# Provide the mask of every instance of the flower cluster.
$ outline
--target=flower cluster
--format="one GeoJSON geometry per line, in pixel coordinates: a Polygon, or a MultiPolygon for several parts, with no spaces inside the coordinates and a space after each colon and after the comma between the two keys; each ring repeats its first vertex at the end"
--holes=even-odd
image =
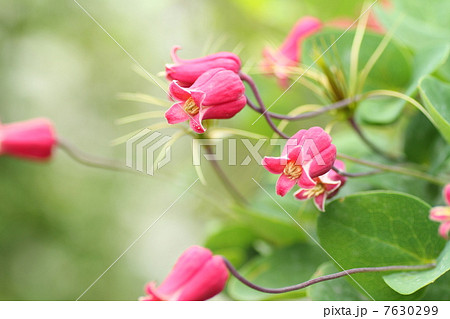
{"type": "Polygon", "coordinates": [[[337,169],[345,169],[344,165],[341,161],[336,161],[336,148],[332,143],[331,137],[321,127],[314,127],[307,130],[300,130],[288,140],[282,152],[280,157],[265,157],[262,163],[265,168],[270,172],[274,174],[280,174],[276,187],[277,195],[284,196],[297,184],[301,189],[295,193],[295,197],[300,200],[304,200],[314,197],[314,202],[320,211],[324,211],[325,204],[325,200],[334,196],[338,190],[345,182],[345,177],[331,170],[335,164],[337,169]]]}
{"type": "Polygon", "coordinates": [[[202,123],[205,119],[227,119],[231,118],[244,108],[246,104],[246,98],[244,95],[245,88],[238,74],[241,64],[239,57],[233,53],[227,52],[222,52],[191,60],[181,60],[176,56],[176,52],[180,47],[175,47],[172,52],[172,57],[174,64],[166,65],[166,75],[167,79],[172,81],[169,87],[169,91],[172,98],[178,101],[166,112],[165,116],[169,124],[174,124],[182,122],[189,121],[191,129],[198,133],[204,133],[206,130],[202,123]]]}
{"type": "Polygon", "coordinates": [[[434,207],[430,212],[430,219],[434,221],[440,222],[441,224],[439,228],[439,235],[445,239],[449,239],[450,225],[450,184],[445,186],[443,192],[443,196],[448,206],[442,206],[434,207]]]}

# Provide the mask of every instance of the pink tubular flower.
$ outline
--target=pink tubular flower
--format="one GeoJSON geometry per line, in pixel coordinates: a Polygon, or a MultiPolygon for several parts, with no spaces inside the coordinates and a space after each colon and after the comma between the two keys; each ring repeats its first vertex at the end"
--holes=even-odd
{"type": "MultiPolygon", "coordinates": [[[[367,23],[367,29],[377,33],[383,34],[386,30],[380,23],[375,15],[373,11],[370,11],[367,23]]],[[[357,25],[354,20],[347,18],[340,18],[333,20],[326,25],[346,29],[351,26],[355,28],[357,25]]],[[[392,8],[392,4],[390,0],[383,0],[379,2],[383,9],[388,10],[392,8]]]]}
{"type": "Polygon", "coordinates": [[[47,160],[51,157],[53,148],[57,142],[52,124],[49,120],[40,118],[30,120],[2,125],[0,123],[0,155],[6,154],[12,156],[41,161],[47,160]]]}
{"type": "Polygon", "coordinates": [[[431,209],[430,214],[430,219],[434,221],[440,222],[441,224],[439,228],[439,233],[441,237],[448,240],[449,236],[448,235],[450,231],[450,184],[445,186],[443,193],[444,198],[448,206],[435,207],[431,209]]]}
{"type": "Polygon", "coordinates": [[[245,88],[239,76],[232,71],[221,68],[216,68],[203,73],[190,88],[183,88],[178,81],[174,81],[170,84],[169,88],[171,96],[178,101],[164,114],[169,124],[175,124],[189,120],[191,128],[198,133],[204,133],[205,129],[202,124],[202,120],[207,119],[229,119],[242,110],[246,103],[246,99],[244,95],[245,88]]]}
{"type": "Polygon", "coordinates": [[[284,196],[293,188],[296,183],[302,188],[313,188],[316,184],[314,178],[318,177],[328,172],[332,167],[336,158],[336,147],[331,142],[331,137],[321,127],[313,127],[307,130],[301,130],[288,140],[282,152],[281,157],[265,157],[261,164],[270,172],[274,174],[281,174],[277,182],[276,189],[278,195],[284,196]]]}
{"type": "Polygon", "coordinates": [[[139,299],[145,301],[201,301],[209,299],[213,297],[222,291],[228,278],[228,271],[224,262],[221,256],[213,256],[211,252],[205,248],[197,246],[192,246],[183,253],[168,276],[158,288],[153,281],[146,286],[147,296],[139,299]]]}
{"type": "Polygon", "coordinates": [[[186,87],[191,86],[202,74],[211,69],[217,68],[221,68],[238,73],[241,66],[241,62],[238,56],[230,52],[221,52],[194,59],[184,60],[177,57],[176,51],[180,49],[179,45],[172,48],[171,56],[174,64],[166,64],[166,78],[171,81],[175,80],[179,81],[179,85],[186,87]]]}
{"type": "Polygon", "coordinates": [[[322,23],[317,19],[313,17],[305,17],[299,20],[298,20],[279,49],[275,50],[269,47],[264,48],[263,53],[263,60],[261,64],[261,67],[264,72],[275,75],[279,80],[280,87],[286,88],[288,85],[289,69],[298,65],[301,54],[301,44],[304,39],[317,32],[322,28],[322,23]]]}
{"type": "MultiPolygon", "coordinates": [[[[347,178],[337,173],[333,170],[330,170],[329,172],[321,176],[314,179],[316,183],[314,187],[307,189],[301,189],[294,194],[295,197],[300,200],[306,200],[310,198],[314,197],[314,203],[319,210],[323,212],[325,211],[325,201],[335,196],[338,192],[340,188],[344,185],[347,178]]],[[[335,160],[334,166],[340,170],[345,170],[345,164],[339,160],[335,160]]]]}

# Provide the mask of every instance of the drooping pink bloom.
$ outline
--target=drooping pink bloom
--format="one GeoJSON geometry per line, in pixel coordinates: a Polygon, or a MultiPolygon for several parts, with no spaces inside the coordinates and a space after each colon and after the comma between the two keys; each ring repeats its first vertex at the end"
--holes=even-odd
{"type": "Polygon", "coordinates": [[[191,86],[197,79],[201,75],[207,71],[216,68],[221,68],[238,73],[241,67],[241,63],[240,59],[236,54],[229,52],[221,52],[194,59],[187,60],[181,59],[176,55],[176,51],[180,49],[179,45],[172,48],[171,56],[174,63],[172,64],[166,64],[166,76],[169,81],[177,80],[179,85],[185,87],[191,86]]]}
{"type": "Polygon", "coordinates": [[[443,192],[443,196],[448,206],[444,206],[436,207],[432,208],[430,212],[430,219],[434,221],[440,222],[441,224],[439,228],[439,232],[440,236],[447,240],[449,239],[450,225],[450,184],[445,186],[443,192]]]}
{"type": "Polygon", "coordinates": [[[274,174],[281,174],[277,182],[276,189],[278,195],[284,196],[297,184],[302,188],[313,188],[316,184],[314,178],[318,177],[328,172],[332,167],[336,158],[336,147],[331,142],[331,137],[321,127],[313,127],[307,130],[301,130],[288,140],[282,152],[281,157],[265,157],[261,164],[270,172],[274,174]]]}
{"type": "MultiPolygon", "coordinates": [[[[385,28],[379,22],[373,11],[370,10],[367,22],[367,29],[372,31],[378,33],[382,34],[386,32],[385,28]]],[[[357,25],[356,21],[348,18],[338,18],[327,23],[327,25],[344,29],[348,29],[351,25],[354,29],[357,25]]],[[[388,10],[392,8],[392,3],[388,0],[379,1],[382,8],[388,10]]]]}
{"type": "Polygon", "coordinates": [[[232,117],[242,110],[246,103],[246,99],[244,95],[245,88],[239,76],[232,71],[221,68],[216,68],[203,73],[190,88],[183,88],[178,81],[174,81],[170,84],[169,88],[171,96],[180,102],[176,103],[164,114],[169,124],[174,124],[186,121],[189,121],[192,129],[198,133],[204,133],[205,129],[202,124],[203,119],[227,119],[232,117]]]}
{"type": "Polygon", "coordinates": [[[0,155],[4,154],[39,161],[47,160],[51,157],[53,148],[57,143],[52,123],[48,120],[43,118],[38,118],[30,120],[0,125],[0,155]]]}
{"type": "Polygon", "coordinates": [[[224,288],[229,275],[227,268],[221,256],[213,256],[211,252],[205,248],[197,246],[192,246],[183,253],[168,276],[158,288],[154,282],[147,284],[146,289],[147,295],[139,300],[146,301],[201,301],[209,299],[221,292],[224,288]]]}
{"type": "Polygon", "coordinates": [[[321,21],[313,17],[304,17],[297,21],[297,22],[292,29],[279,49],[275,49],[268,47],[264,48],[263,53],[263,60],[261,63],[261,69],[266,73],[275,75],[279,80],[280,87],[286,88],[289,84],[289,77],[290,69],[298,65],[301,55],[301,45],[303,40],[309,36],[319,31],[322,27],[321,21]]]}
{"type": "MultiPolygon", "coordinates": [[[[355,20],[348,18],[338,18],[327,23],[328,26],[334,27],[342,29],[348,29],[351,25],[353,29],[357,27],[357,23],[355,23],[355,20]]],[[[386,32],[383,26],[381,25],[372,12],[370,12],[369,15],[366,26],[368,30],[378,33],[382,34],[386,32]]]]}
{"type": "MultiPolygon", "coordinates": [[[[340,188],[344,185],[346,181],[346,177],[339,174],[333,170],[331,170],[325,174],[314,179],[316,183],[314,187],[306,189],[307,188],[302,188],[293,195],[300,200],[306,200],[310,198],[314,198],[314,203],[319,210],[323,212],[325,211],[325,204],[326,200],[331,198],[335,196],[338,192],[340,188]]],[[[346,170],[345,169],[345,165],[341,160],[336,160],[333,166],[342,171],[346,170]]]]}

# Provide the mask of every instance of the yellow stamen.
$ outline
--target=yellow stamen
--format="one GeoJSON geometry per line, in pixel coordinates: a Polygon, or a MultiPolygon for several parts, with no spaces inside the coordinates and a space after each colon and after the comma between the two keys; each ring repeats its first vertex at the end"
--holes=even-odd
{"type": "Polygon", "coordinates": [[[184,104],[184,109],[189,115],[193,116],[199,113],[199,108],[196,104],[192,97],[190,97],[184,104]]]}
{"type": "Polygon", "coordinates": [[[302,167],[298,165],[295,164],[295,162],[288,162],[284,169],[283,173],[291,179],[296,179],[300,177],[302,173],[302,167]]]}
{"type": "Polygon", "coordinates": [[[319,181],[317,181],[317,184],[311,189],[309,189],[303,194],[309,198],[314,197],[315,197],[325,192],[325,188],[323,184],[319,181]]]}

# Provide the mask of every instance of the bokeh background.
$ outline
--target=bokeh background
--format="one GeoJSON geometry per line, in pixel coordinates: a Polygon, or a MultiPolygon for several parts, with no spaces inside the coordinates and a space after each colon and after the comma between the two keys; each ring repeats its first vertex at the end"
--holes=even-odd
{"type": "MultiPolygon", "coordinates": [[[[82,166],[59,150],[50,163],[41,164],[4,157],[0,158],[0,300],[75,300],[99,277],[146,228],[150,226],[197,177],[191,163],[190,138],[183,138],[174,145],[172,162],[152,176],[109,171],[82,166]]],[[[124,101],[117,98],[120,92],[139,92],[165,99],[165,93],[137,72],[134,62],[71,0],[60,1],[2,0],[0,15],[0,119],[5,123],[37,117],[48,117],[54,122],[58,134],[90,154],[125,161],[125,145],[111,146],[111,140],[155,122],[151,120],[118,126],[115,120],[128,115],[158,109],[143,103],[124,101]]],[[[358,17],[362,0],[288,0],[284,1],[240,0],[223,1],[141,0],[79,0],[80,4],[150,73],[158,75],[170,61],[169,53],[173,45],[182,45],[181,57],[190,58],[221,50],[237,51],[250,71],[258,61],[263,47],[268,44],[278,45],[298,18],[305,15],[314,15],[326,21],[339,17],[358,17]]],[[[181,252],[193,244],[201,244],[227,214],[211,201],[225,208],[230,199],[208,166],[204,168],[208,186],[197,183],[83,296],[81,300],[135,300],[142,295],[145,283],[152,280],[161,282],[181,252]]],[[[250,178],[262,174],[259,166],[227,168],[231,179],[239,182],[240,191],[248,195],[260,191],[250,178]]],[[[315,99],[296,86],[275,109],[281,112],[315,99]]],[[[281,92],[274,80],[255,75],[265,99],[273,101],[281,92]]],[[[245,110],[225,125],[249,129],[257,115],[250,110],[245,110]]],[[[251,129],[262,134],[271,135],[265,122],[261,120],[251,129]]],[[[312,126],[306,121],[299,128],[312,126]]]]}

